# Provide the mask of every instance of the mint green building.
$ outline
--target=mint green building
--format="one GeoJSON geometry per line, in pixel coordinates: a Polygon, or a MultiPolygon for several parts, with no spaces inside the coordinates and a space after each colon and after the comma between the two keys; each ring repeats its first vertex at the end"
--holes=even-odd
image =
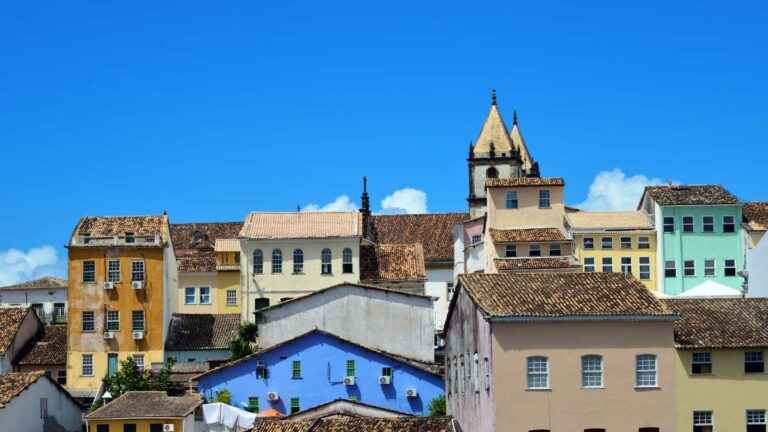
{"type": "Polygon", "coordinates": [[[744,280],[739,274],[745,269],[744,242],[742,231],[742,203],[731,193],[719,185],[646,186],[638,208],[650,216],[656,229],[657,243],[657,277],[659,292],[671,296],[682,294],[707,282],[712,282],[741,291],[744,280]]]}

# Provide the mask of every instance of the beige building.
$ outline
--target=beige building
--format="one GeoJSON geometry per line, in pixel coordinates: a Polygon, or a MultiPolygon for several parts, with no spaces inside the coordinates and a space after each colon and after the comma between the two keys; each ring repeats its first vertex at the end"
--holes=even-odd
{"type": "Polygon", "coordinates": [[[675,361],[673,326],[676,316],[638,281],[615,273],[520,273],[516,274],[473,274],[460,276],[446,324],[446,388],[448,413],[458,420],[463,430],[478,432],[503,431],[675,431],[675,361]]]}

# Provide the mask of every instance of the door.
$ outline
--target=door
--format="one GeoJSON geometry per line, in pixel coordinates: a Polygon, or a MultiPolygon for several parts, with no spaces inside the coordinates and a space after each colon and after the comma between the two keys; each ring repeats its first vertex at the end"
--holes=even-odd
{"type": "Polygon", "coordinates": [[[114,375],[117,371],[118,367],[118,355],[115,353],[109,353],[108,356],[108,376],[110,377],[114,375]]]}

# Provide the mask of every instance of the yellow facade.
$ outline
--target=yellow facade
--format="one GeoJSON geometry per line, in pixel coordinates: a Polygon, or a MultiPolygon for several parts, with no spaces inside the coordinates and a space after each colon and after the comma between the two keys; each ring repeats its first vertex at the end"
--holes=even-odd
{"type": "Polygon", "coordinates": [[[216,272],[193,272],[180,274],[178,288],[176,295],[177,312],[188,314],[229,314],[241,312],[240,272],[239,252],[216,252],[216,272]],[[207,303],[201,301],[200,287],[210,287],[210,297],[207,303]],[[187,296],[189,288],[195,292],[193,301],[187,296]]]}
{"type": "Polygon", "coordinates": [[[629,258],[631,263],[631,274],[642,282],[653,292],[657,292],[656,273],[656,238],[653,232],[648,230],[635,230],[631,231],[611,232],[602,231],[585,233],[583,232],[573,233],[576,259],[584,266],[586,257],[594,259],[594,272],[603,272],[604,258],[610,258],[611,262],[612,272],[622,272],[622,258],[629,258]],[[641,274],[641,258],[648,258],[649,264],[648,274],[641,274]],[[603,238],[610,238],[611,248],[605,248],[603,244],[603,238]],[[640,238],[647,239],[647,248],[641,248],[640,238]],[[622,239],[630,238],[630,246],[622,245],[622,239]],[[585,247],[589,244],[588,239],[592,239],[592,248],[585,247]]]}
{"type": "MultiPolygon", "coordinates": [[[[192,431],[184,431],[184,423],[183,419],[173,418],[154,418],[150,419],[125,419],[103,420],[88,420],[88,432],[96,432],[98,425],[108,425],[109,429],[108,432],[122,432],[125,430],[123,426],[131,424],[136,425],[136,432],[152,432],[151,427],[153,425],[174,424],[173,431],[176,432],[194,432],[192,431]]],[[[160,430],[162,430],[162,426],[159,426],[160,430]]]]}
{"type": "Polygon", "coordinates": [[[69,317],[68,324],[67,387],[72,390],[97,390],[107,372],[109,354],[117,355],[118,362],[134,355],[143,355],[145,368],[149,368],[151,364],[163,361],[165,308],[164,285],[165,268],[163,247],[92,247],[70,247],[68,269],[69,274],[68,291],[69,317]],[[120,281],[115,283],[113,289],[105,289],[104,284],[107,278],[107,264],[108,260],[118,260],[120,264],[120,281]],[[142,289],[134,289],[131,284],[132,278],[132,263],[143,260],[145,268],[145,281],[142,289]],[[144,339],[134,340],[132,319],[133,311],[144,311],[144,339]],[[119,311],[119,329],[112,332],[114,339],[105,339],[107,311],[119,311]],[[91,282],[84,282],[84,262],[94,262],[95,280],[91,282]],[[84,330],[83,322],[84,312],[93,312],[93,330],[84,330]],[[92,374],[83,373],[84,354],[92,356],[92,374]]]}
{"type": "Polygon", "coordinates": [[[746,410],[768,410],[768,373],[744,373],[744,350],[713,350],[703,349],[699,351],[687,350],[677,350],[676,379],[677,431],[693,431],[693,412],[698,411],[711,411],[715,430],[720,431],[746,431],[746,410]],[[692,375],[691,370],[693,352],[711,352],[712,374],[692,375]]]}

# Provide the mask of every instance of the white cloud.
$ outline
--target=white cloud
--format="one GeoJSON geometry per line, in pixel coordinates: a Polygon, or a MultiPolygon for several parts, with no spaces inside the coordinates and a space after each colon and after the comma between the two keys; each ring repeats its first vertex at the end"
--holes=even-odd
{"type": "Polygon", "coordinates": [[[48,245],[29,249],[26,253],[17,249],[10,249],[0,253],[0,285],[7,285],[16,283],[36,277],[41,276],[46,272],[51,273],[58,273],[57,269],[54,268],[59,262],[57,250],[53,247],[48,245]]]}
{"type": "Polygon", "coordinates": [[[333,201],[322,206],[314,203],[310,203],[301,209],[303,211],[313,212],[318,211],[354,211],[358,209],[357,205],[350,200],[349,196],[345,195],[339,196],[333,201]]]}
{"type": "Polygon", "coordinates": [[[411,188],[405,188],[397,190],[383,199],[381,203],[382,212],[387,213],[427,213],[427,196],[425,192],[411,188]]]}
{"type": "Polygon", "coordinates": [[[575,206],[581,209],[593,211],[607,211],[630,210],[635,209],[645,187],[646,186],[663,184],[662,180],[658,178],[649,178],[643,175],[635,175],[628,178],[623,171],[617,168],[612,170],[599,172],[590,186],[587,199],[583,202],[575,206]]]}

